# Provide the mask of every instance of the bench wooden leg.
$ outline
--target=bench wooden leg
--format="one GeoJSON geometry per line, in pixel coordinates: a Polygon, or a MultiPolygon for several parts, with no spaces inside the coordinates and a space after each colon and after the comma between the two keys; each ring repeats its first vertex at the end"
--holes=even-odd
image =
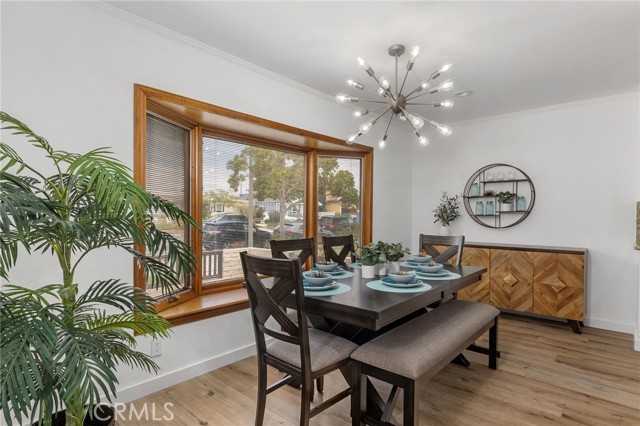
{"type": "Polygon", "coordinates": [[[489,368],[496,370],[497,368],[497,361],[498,353],[497,349],[498,339],[498,316],[495,319],[494,325],[490,328],[489,333],[489,368]]]}
{"type": "Polygon", "coordinates": [[[413,426],[419,424],[419,400],[418,402],[419,391],[416,384],[416,381],[407,379],[407,383],[403,386],[404,394],[404,402],[403,406],[404,410],[403,421],[403,426],[413,426]]]}

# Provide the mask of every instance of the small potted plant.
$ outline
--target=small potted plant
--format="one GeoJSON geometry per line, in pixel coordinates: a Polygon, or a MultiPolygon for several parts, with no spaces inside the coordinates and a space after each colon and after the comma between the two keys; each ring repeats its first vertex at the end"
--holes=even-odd
{"type": "Polygon", "coordinates": [[[372,244],[368,244],[370,245],[363,246],[360,251],[360,255],[356,257],[362,265],[362,278],[375,278],[375,268],[379,261],[379,252],[376,245],[372,244]]]}
{"type": "Polygon", "coordinates": [[[386,258],[388,262],[388,268],[390,272],[394,272],[399,271],[400,267],[400,261],[405,255],[410,253],[408,248],[403,247],[402,243],[387,243],[386,246],[386,258]]]}
{"type": "Polygon", "coordinates": [[[513,201],[515,200],[516,194],[509,191],[502,191],[497,194],[496,197],[499,203],[500,211],[513,211],[514,206],[513,205],[513,201]]]}
{"type": "Polygon", "coordinates": [[[458,203],[459,195],[449,197],[444,191],[437,208],[433,211],[435,219],[434,223],[440,222],[441,226],[440,231],[440,235],[447,236],[451,234],[450,224],[458,217],[460,216],[458,203]]]}

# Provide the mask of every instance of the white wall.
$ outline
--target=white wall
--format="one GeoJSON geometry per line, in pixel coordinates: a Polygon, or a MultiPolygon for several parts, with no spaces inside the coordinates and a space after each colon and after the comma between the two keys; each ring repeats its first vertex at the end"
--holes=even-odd
{"type": "Polygon", "coordinates": [[[635,234],[635,204],[639,188],[639,111],[638,92],[624,95],[544,108],[454,124],[454,133],[447,142],[433,143],[429,151],[414,150],[413,235],[438,231],[431,214],[443,189],[453,193],[461,193],[469,177],[480,167],[493,163],[507,163],[520,168],[530,176],[536,188],[535,206],[529,217],[513,228],[497,230],[483,227],[471,220],[462,207],[463,216],[452,224],[453,232],[465,235],[468,241],[578,247],[589,248],[588,282],[586,292],[586,323],[592,326],[633,333],[635,328],[638,296],[638,256],[633,250],[635,234]]]}
{"type": "MultiPolygon", "coordinates": [[[[166,31],[153,31],[134,22],[128,22],[77,2],[2,2],[1,93],[2,109],[25,122],[51,142],[57,150],[84,151],[100,146],[110,146],[125,163],[133,165],[133,84],[139,83],[290,125],[340,138],[352,133],[356,127],[349,110],[324,97],[277,77],[217,54],[211,49],[195,43],[188,45],[177,36],[166,31]]],[[[127,400],[182,380],[245,356],[252,351],[253,337],[248,311],[244,311],[174,328],[174,338],[164,344],[162,356],[156,359],[163,370],[153,383],[151,376],[123,368],[120,376],[121,399],[127,400]]],[[[398,144],[391,149],[374,155],[374,238],[409,243],[411,234],[410,209],[399,221],[393,205],[383,201],[391,196],[409,200],[411,170],[407,168],[391,170],[380,165],[392,159],[398,161],[410,157],[410,147],[398,144]]],[[[132,260],[122,252],[106,251],[86,259],[84,266],[78,273],[78,281],[84,286],[96,279],[118,277],[132,282],[132,260]]],[[[23,257],[11,275],[11,282],[32,285],[61,281],[61,277],[51,259],[23,257]]],[[[23,144],[20,149],[26,159],[39,166],[45,163],[23,144]]],[[[16,139],[3,135],[4,140],[16,139]]]]}

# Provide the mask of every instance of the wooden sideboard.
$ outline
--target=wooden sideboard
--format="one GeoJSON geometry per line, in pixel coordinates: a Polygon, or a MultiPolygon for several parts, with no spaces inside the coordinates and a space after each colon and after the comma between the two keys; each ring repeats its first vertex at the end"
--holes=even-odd
{"type": "Polygon", "coordinates": [[[550,247],[469,242],[464,244],[462,264],[486,267],[488,272],[484,274],[481,281],[458,292],[458,298],[486,303],[506,311],[528,313],[557,318],[566,319],[575,333],[580,333],[580,327],[584,318],[584,308],[587,256],[587,249],[580,248],[550,247]]]}

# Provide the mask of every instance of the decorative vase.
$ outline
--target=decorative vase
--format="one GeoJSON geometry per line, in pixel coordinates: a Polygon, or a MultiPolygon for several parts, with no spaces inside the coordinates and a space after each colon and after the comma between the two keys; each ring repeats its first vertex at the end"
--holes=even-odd
{"type": "Polygon", "coordinates": [[[442,236],[450,236],[451,234],[451,228],[448,226],[441,226],[440,228],[439,235],[442,236]]]}
{"type": "Polygon", "coordinates": [[[494,215],[495,213],[494,201],[487,201],[485,208],[485,215],[494,215]]]}
{"type": "Polygon", "coordinates": [[[513,207],[513,203],[504,203],[500,202],[499,204],[501,213],[502,212],[506,212],[513,211],[514,205],[513,207]]]}
{"type": "Polygon", "coordinates": [[[470,188],[469,192],[469,196],[479,196],[479,187],[478,183],[473,183],[470,188]]]}
{"type": "Polygon", "coordinates": [[[373,278],[375,277],[375,273],[376,265],[362,265],[361,272],[362,270],[362,278],[373,278]]]}
{"type": "Polygon", "coordinates": [[[387,274],[387,264],[386,262],[384,263],[378,263],[376,266],[375,274],[378,275],[382,276],[386,276],[387,274]]]}
{"type": "Polygon", "coordinates": [[[526,203],[527,204],[525,196],[520,196],[517,199],[516,211],[526,211],[527,209],[526,203]]]}
{"type": "Polygon", "coordinates": [[[482,201],[477,201],[475,207],[475,214],[478,215],[484,215],[485,213],[484,205],[482,201]]]}
{"type": "Polygon", "coordinates": [[[391,272],[398,272],[400,269],[400,261],[389,261],[388,264],[388,271],[391,272]]]}

